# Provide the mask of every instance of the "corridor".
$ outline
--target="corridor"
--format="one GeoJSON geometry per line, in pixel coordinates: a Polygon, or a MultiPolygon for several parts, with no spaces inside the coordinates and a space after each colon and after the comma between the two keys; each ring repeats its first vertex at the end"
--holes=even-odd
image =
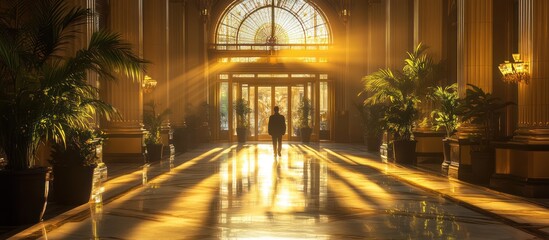
{"type": "Polygon", "coordinates": [[[166,160],[109,180],[104,184],[105,194],[96,197],[95,201],[38,224],[17,234],[12,238],[65,239],[542,239],[549,236],[549,214],[546,208],[515,197],[414,169],[381,162],[378,156],[364,151],[363,146],[338,144],[312,144],[284,143],[282,157],[273,158],[271,144],[257,142],[243,145],[215,144],[176,156],[172,161],[166,160]]]}

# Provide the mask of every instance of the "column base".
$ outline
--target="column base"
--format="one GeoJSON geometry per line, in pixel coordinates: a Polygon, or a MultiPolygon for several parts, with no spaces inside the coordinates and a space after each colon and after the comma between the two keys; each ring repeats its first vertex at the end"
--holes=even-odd
{"type": "Polygon", "coordinates": [[[471,156],[471,142],[467,139],[456,139],[452,138],[449,139],[450,149],[450,161],[448,165],[448,176],[464,181],[471,182],[475,182],[473,171],[471,156]]]}
{"type": "Polygon", "coordinates": [[[107,163],[112,162],[145,162],[144,149],[144,141],[145,131],[141,129],[130,129],[132,130],[124,129],[104,129],[107,138],[103,145],[103,161],[107,163]]]}
{"type": "Polygon", "coordinates": [[[496,151],[495,172],[490,181],[490,187],[500,191],[527,197],[549,197],[549,144],[535,144],[524,142],[511,141],[509,142],[500,142],[494,143],[496,151]]]}
{"type": "Polygon", "coordinates": [[[417,142],[416,149],[417,163],[423,163],[442,164],[443,156],[443,142],[442,140],[446,134],[442,132],[426,131],[422,132],[414,132],[414,137],[417,142]]]}
{"type": "Polygon", "coordinates": [[[521,196],[533,198],[549,198],[549,179],[526,179],[506,174],[494,174],[491,178],[490,183],[490,187],[499,191],[521,196]]]}

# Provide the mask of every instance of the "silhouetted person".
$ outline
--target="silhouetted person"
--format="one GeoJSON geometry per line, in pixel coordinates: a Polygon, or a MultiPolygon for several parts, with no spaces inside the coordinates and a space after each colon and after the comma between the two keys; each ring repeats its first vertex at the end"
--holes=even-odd
{"type": "Polygon", "coordinates": [[[273,148],[275,157],[278,152],[278,156],[281,156],[282,141],[282,137],[285,133],[286,131],[286,127],[285,118],[283,115],[279,114],[279,107],[275,105],[274,110],[274,114],[269,117],[268,129],[268,133],[272,136],[273,148]]]}

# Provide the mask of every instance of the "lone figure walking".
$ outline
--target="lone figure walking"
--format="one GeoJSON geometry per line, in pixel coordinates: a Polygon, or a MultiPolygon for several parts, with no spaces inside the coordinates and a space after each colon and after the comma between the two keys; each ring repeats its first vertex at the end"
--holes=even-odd
{"type": "Polygon", "coordinates": [[[282,137],[285,133],[286,131],[286,127],[285,118],[283,115],[279,114],[279,107],[275,105],[274,110],[274,114],[269,117],[268,130],[269,136],[270,134],[272,138],[274,155],[277,156],[275,155],[281,156],[282,141],[282,137]]]}

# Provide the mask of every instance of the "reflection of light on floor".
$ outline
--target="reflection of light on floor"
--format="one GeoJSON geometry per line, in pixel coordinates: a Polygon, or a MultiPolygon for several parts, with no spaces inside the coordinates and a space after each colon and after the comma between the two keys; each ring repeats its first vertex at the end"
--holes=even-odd
{"type": "MultiPolygon", "coordinates": [[[[331,171],[338,177],[340,182],[344,185],[338,187],[332,186],[329,188],[336,193],[339,191],[348,191],[341,196],[345,196],[354,195],[353,199],[360,202],[368,209],[374,208],[376,206],[368,206],[373,204],[378,205],[391,205],[396,199],[377,183],[372,181],[365,175],[358,171],[353,171],[352,168],[344,167],[340,164],[335,163],[334,160],[340,160],[345,162],[350,165],[363,165],[354,158],[352,159],[347,156],[341,155],[329,149],[324,149],[331,157],[324,157],[315,150],[309,147],[304,147],[310,154],[314,154],[323,160],[328,162],[331,171]],[[362,198],[358,195],[371,196],[373,201],[367,202],[360,200],[362,198]],[[336,158],[333,160],[330,158],[336,158]],[[350,191],[354,192],[356,193],[351,193],[350,191]]],[[[330,185],[335,179],[336,178],[331,178],[330,185]]]]}
{"type": "Polygon", "coordinates": [[[233,151],[232,156],[226,163],[221,163],[220,169],[221,183],[220,192],[221,210],[219,223],[228,225],[221,226],[221,239],[292,239],[307,238],[324,239],[323,234],[316,232],[304,233],[296,228],[295,232],[288,232],[286,228],[277,230],[277,226],[285,226],[289,223],[295,223],[295,226],[304,226],[317,223],[321,219],[327,221],[327,217],[321,215],[310,216],[303,214],[297,219],[292,214],[296,212],[304,212],[306,204],[303,175],[304,167],[304,157],[299,153],[294,153],[295,149],[283,143],[283,157],[273,157],[272,144],[257,144],[233,151]],[[237,185],[244,185],[246,178],[250,179],[250,188],[243,188],[240,193],[236,188],[237,185]]]}

